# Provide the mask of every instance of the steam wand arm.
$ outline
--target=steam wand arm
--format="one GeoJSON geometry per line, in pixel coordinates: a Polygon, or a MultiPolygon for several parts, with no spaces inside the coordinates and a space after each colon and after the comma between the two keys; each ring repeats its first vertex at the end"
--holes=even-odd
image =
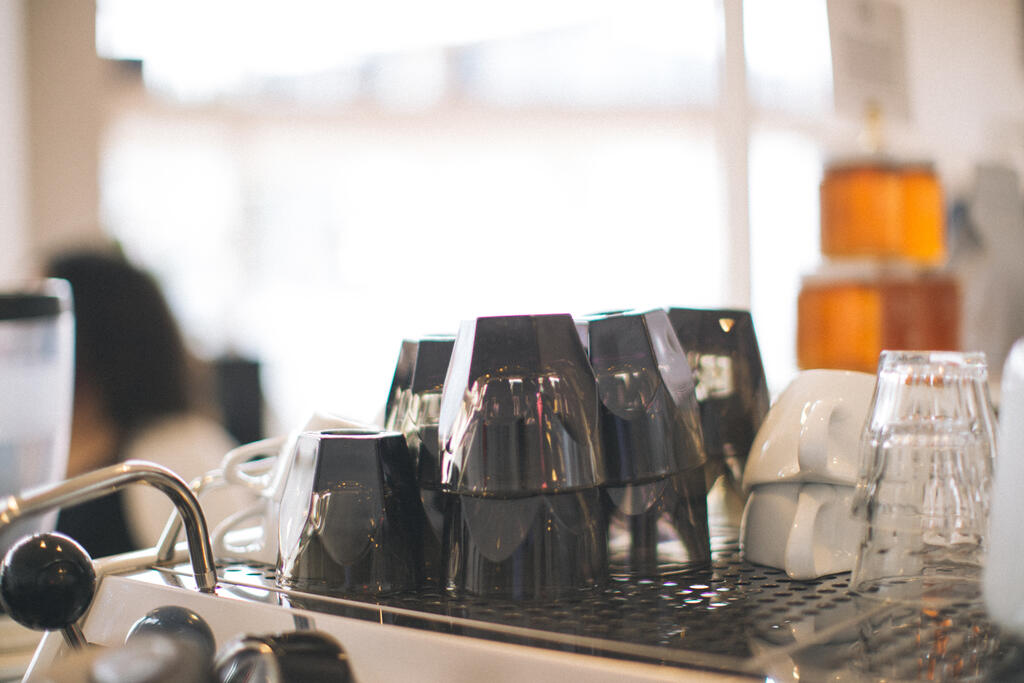
{"type": "Polygon", "coordinates": [[[39,513],[52,509],[86,502],[122,489],[133,483],[142,483],[158,489],[171,499],[184,523],[192,567],[199,591],[213,594],[216,582],[215,562],[206,521],[195,494],[181,478],[165,467],[139,460],[128,460],[122,463],[83,474],[61,482],[0,500],[0,530],[22,517],[39,513]]]}
{"type": "MultiPolygon", "coordinates": [[[[182,527],[182,515],[172,511],[156,545],[156,564],[164,564],[170,562],[174,555],[176,542],[182,527]]],[[[213,470],[195,479],[189,484],[189,488],[197,498],[207,492],[227,486],[221,470],[213,470]]]]}

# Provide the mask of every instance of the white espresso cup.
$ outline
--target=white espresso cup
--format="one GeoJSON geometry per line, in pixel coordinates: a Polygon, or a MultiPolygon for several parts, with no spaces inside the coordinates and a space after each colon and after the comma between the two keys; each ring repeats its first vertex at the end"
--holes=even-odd
{"type": "Polygon", "coordinates": [[[799,373],[772,405],[753,442],[744,473],[743,487],[746,492],[759,485],[783,482],[803,482],[828,483],[853,486],[857,483],[859,471],[859,444],[875,386],[875,376],[867,373],[836,370],[808,370],[799,373]]]}
{"type": "Polygon", "coordinates": [[[277,563],[279,515],[285,483],[294,458],[296,445],[299,435],[304,432],[346,428],[369,429],[373,427],[329,413],[317,411],[309,418],[303,427],[288,434],[265,439],[240,446],[228,452],[222,460],[221,467],[224,479],[228,484],[246,488],[257,496],[255,502],[224,519],[211,533],[214,554],[219,558],[251,560],[267,564],[277,563]]]}
{"type": "Polygon", "coordinates": [[[852,514],[854,487],[823,484],[781,483],[759,486],[752,491],[746,504],[741,525],[740,545],[746,561],[785,570],[789,578],[805,580],[851,570],[861,538],[863,522],[852,514]]]}

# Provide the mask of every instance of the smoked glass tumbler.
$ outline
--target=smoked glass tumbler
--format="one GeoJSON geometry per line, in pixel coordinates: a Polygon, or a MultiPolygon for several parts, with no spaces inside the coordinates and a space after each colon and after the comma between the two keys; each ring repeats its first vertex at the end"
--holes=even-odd
{"type": "Polygon", "coordinates": [[[989,397],[985,357],[982,353],[883,351],[880,358],[876,389],[862,439],[860,476],[854,508],[867,522],[850,583],[858,593],[895,601],[972,601],[980,599],[980,577],[985,555],[990,493],[995,452],[994,418],[989,397]]]}
{"type": "Polygon", "coordinates": [[[396,432],[350,429],[337,429],[302,433],[297,440],[295,458],[288,474],[280,510],[278,586],[340,597],[391,593],[419,588],[423,580],[422,549],[425,521],[411,458],[404,437],[396,432]]]}
{"type": "Polygon", "coordinates": [[[592,366],[596,375],[600,405],[601,432],[607,479],[604,492],[609,521],[609,563],[612,571],[641,575],[656,575],[711,561],[707,510],[704,449],[693,375],[686,356],[664,309],[594,315],[578,322],[577,328],[584,329],[592,366]]]}
{"type": "Polygon", "coordinates": [[[756,434],[767,413],[770,403],[768,388],[752,317],[749,311],[730,309],[717,310],[669,308],[667,314],[693,370],[696,397],[699,405],[704,446],[707,457],[706,471],[708,492],[718,489],[740,505],[730,505],[711,494],[708,514],[714,526],[733,526],[738,531],[740,521],[737,513],[746,497],[741,484],[748,454],[756,434]]]}
{"type": "Polygon", "coordinates": [[[400,432],[405,438],[414,462],[420,495],[427,518],[424,541],[424,560],[427,583],[436,584],[440,579],[440,568],[445,508],[452,502],[452,496],[440,490],[440,457],[438,435],[438,424],[443,385],[454,342],[454,336],[433,335],[416,340],[404,340],[397,365],[391,395],[398,398],[388,405],[390,409],[386,414],[385,428],[400,432]]]}
{"type": "Polygon", "coordinates": [[[417,340],[403,340],[385,407],[385,417],[384,426],[386,430],[397,431],[405,416],[408,411],[411,398],[411,390],[412,376],[418,344],[417,340]]]}
{"type": "Polygon", "coordinates": [[[445,587],[450,593],[508,597],[515,599],[549,599],[600,586],[607,578],[606,534],[599,490],[606,477],[601,449],[596,380],[570,314],[487,317],[464,323],[458,332],[443,389],[439,425],[442,488],[457,498],[446,511],[445,552],[445,587]]]}

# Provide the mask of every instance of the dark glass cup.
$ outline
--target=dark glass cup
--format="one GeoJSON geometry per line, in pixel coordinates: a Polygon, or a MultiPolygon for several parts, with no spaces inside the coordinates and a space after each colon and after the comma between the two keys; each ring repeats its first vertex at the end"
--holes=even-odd
{"type": "Polygon", "coordinates": [[[398,431],[398,425],[403,421],[411,399],[411,391],[412,375],[418,342],[414,340],[403,340],[385,407],[385,419],[384,426],[386,430],[398,431]]]}
{"type": "Polygon", "coordinates": [[[621,312],[591,316],[577,323],[588,344],[591,363],[596,376],[600,402],[601,430],[607,477],[603,493],[609,521],[609,555],[611,570],[640,575],[654,575],[710,562],[710,544],[707,515],[707,496],[704,465],[706,460],[693,378],[685,353],[663,309],[641,312],[621,312]]]}
{"type": "Polygon", "coordinates": [[[607,577],[606,530],[599,496],[604,474],[595,379],[571,315],[533,315],[480,318],[463,324],[456,339],[443,391],[438,433],[442,456],[441,487],[458,498],[446,513],[445,586],[450,593],[533,599],[557,598],[602,585],[607,577]]]}
{"type": "Polygon", "coordinates": [[[742,500],[741,481],[747,457],[754,438],[768,410],[770,398],[752,318],[748,311],[724,309],[717,310],[670,308],[667,313],[695,376],[697,398],[700,408],[704,444],[707,455],[708,488],[721,479],[731,494],[742,500]]]}
{"type": "Polygon", "coordinates": [[[382,594],[418,588],[423,582],[423,543],[425,518],[416,483],[412,460],[404,438],[398,432],[342,429],[302,433],[297,442],[295,459],[289,473],[281,505],[280,546],[276,581],[283,587],[336,596],[382,594]]]}
{"type": "Polygon", "coordinates": [[[440,490],[440,453],[438,443],[438,424],[443,385],[454,344],[454,336],[435,335],[416,340],[407,340],[403,342],[393,384],[403,384],[397,393],[393,387],[392,393],[400,395],[386,415],[386,427],[404,435],[414,461],[420,494],[427,520],[424,541],[424,561],[427,583],[439,584],[441,575],[440,567],[442,551],[445,509],[452,503],[452,496],[440,490]]]}

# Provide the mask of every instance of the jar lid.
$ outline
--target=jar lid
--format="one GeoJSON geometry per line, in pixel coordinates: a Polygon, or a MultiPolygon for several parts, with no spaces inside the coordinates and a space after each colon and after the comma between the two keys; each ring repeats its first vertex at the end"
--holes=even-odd
{"type": "Polygon", "coordinates": [[[860,259],[826,259],[815,268],[801,276],[801,286],[813,285],[862,284],[877,284],[883,282],[912,281],[934,281],[954,279],[955,274],[943,269],[938,269],[926,265],[896,260],[860,259]]]}
{"type": "Polygon", "coordinates": [[[63,299],[57,295],[38,293],[0,293],[0,321],[27,319],[45,317],[54,317],[60,314],[65,308],[63,299]]]}
{"type": "Polygon", "coordinates": [[[875,171],[895,173],[919,172],[934,173],[934,163],[923,159],[906,159],[902,160],[888,156],[850,156],[831,159],[825,163],[825,174],[836,173],[866,171],[875,171]]]}

